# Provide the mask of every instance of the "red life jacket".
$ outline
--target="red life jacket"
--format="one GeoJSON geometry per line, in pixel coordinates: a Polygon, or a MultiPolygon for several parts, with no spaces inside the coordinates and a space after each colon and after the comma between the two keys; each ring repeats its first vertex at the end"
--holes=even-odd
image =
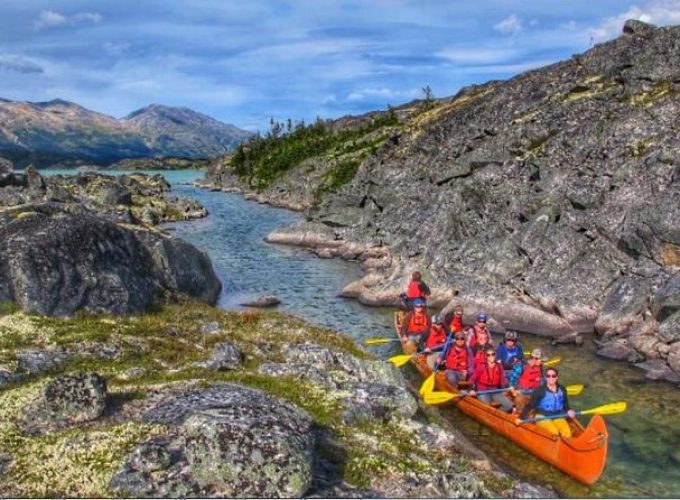
{"type": "Polygon", "coordinates": [[[540,387],[542,378],[542,365],[532,366],[527,364],[524,368],[518,382],[518,387],[521,389],[530,389],[532,390],[540,387]]]}
{"type": "Polygon", "coordinates": [[[476,344],[472,347],[474,366],[482,365],[486,363],[486,354],[485,352],[487,347],[494,347],[490,343],[486,342],[488,343],[484,345],[476,344]]]}
{"type": "Polygon", "coordinates": [[[450,324],[450,331],[455,332],[457,333],[462,331],[463,329],[462,317],[456,316],[454,315],[453,319],[450,324]]]}
{"type": "Polygon", "coordinates": [[[488,344],[491,344],[491,335],[486,327],[479,327],[475,324],[471,329],[472,334],[471,334],[469,343],[469,347],[473,347],[478,344],[477,335],[478,332],[484,330],[487,334],[488,344]]]}
{"type": "Polygon", "coordinates": [[[501,382],[501,373],[502,367],[499,362],[495,362],[493,367],[489,368],[488,364],[485,364],[481,372],[476,381],[477,383],[478,390],[485,390],[497,388],[500,388],[501,382]]]}
{"type": "Polygon", "coordinates": [[[428,327],[428,316],[423,312],[419,313],[414,311],[409,320],[407,331],[409,335],[419,335],[426,332],[428,327]]]}
{"type": "Polygon", "coordinates": [[[446,333],[443,327],[433,325],[431,328],[425,344],[427,348],[431,348],[436,346],[440,346],[446,342],[446,333]]]}
{"type": "Polygon", "coordinates": [[[468,352],[467,348],[458,348],[455,346],[450,349],[448,354],[446,358],[446,365],[447,369],[461,371],[467,371],[469,364],[468,356],[468,352]]]}
{"type": "Polygon", "coordinates": [[[407,293],[407,297],[412,300],[417,298],[421,298],[425,299],[426,297],[422,293],[420,287],[420,282],[418,281],[412,280],[409,284],[407,293]]]}

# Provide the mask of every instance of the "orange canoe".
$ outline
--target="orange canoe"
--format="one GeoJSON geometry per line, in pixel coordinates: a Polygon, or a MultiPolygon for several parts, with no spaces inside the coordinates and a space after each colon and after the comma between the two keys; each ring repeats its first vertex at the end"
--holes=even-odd
{"type": "MultiPolygon", "coordinates": [[[[508,414],[480,401],[474,397],[461,397],[451,401],[464,413],[520,446],[542,460],[550,464],[582,483],[589,486],[595,483],[601,475],[606,463],[608,444],[608,435],[604,419],[599,415],[594,415],[585,428],[575,419],[570,422],[573,434],[572,438],[562,438],[553,435],[532,423],[525,423],[518,426],[514,424],[514,416],[508,414]]],[[[424,356],[413,356],[412,362],[423,377],[431,376],[432,371],[428,366],[424,356]]],[[[443,372],[438,372],[436,378],[435,386],[437,390],[456,394],[457,392],[448,382],[443,372]]],[[[406,353],[410,349],[402,345],[406,353]]],[[[397,317],[394,324],[399,322],[397,317]]]]}

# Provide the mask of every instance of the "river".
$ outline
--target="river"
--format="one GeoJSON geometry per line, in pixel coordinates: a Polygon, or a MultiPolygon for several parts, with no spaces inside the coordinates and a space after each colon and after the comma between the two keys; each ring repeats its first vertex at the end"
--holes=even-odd
{"type": "MultiPolygon", "coordinates": [[[[610,435],[607,468],[598,483],[590,488],[585,487],[458,412],[455,408],[442,409],[442,413],[455,423],[484,451],[505,467],[524,479],[552,486],[563,497],[678,497],[680,492],[680,389],[668,383],[644,381],[644,372],[626,364],[596,357],[591,348],[571,346],[551,346],[546,339],[526,334],[520,337],[525,349],[540,347],[549,354],[563,356],[559,377],[563,384],[583,383],[586,387],[581,396],[571,398],[572,407],[584,409],[615,401],[628,401],[628,410],[623,414],[606,417],[610,435]]],[[[279,310],[298,315],[314,323],[334,329],[360,340],[370,337],[392,335],[392,310],[362,306],[356,301],[337,297],[337,293],[345,284],[360,277],[361,271],[357,263],[320,259],[303,249],[264,243],[263,238],[274,228],[289,225],[301,219],[300,214],[248,201],[237,195],[208,191],[186,184],[201,177],[200,172],[192,171],[162,172],[173,185],[173,193],[196,199],[210,211],[209,217],[196,221],[168,224],[169,230],[208,253],[224,286],[219,305],[227,309],[238,308],[240,303],[263,295],[276,294],[282,301],[279,310]]],[[[396,345],[370,347],[377,356],[386,357],[399,351],[396,345]]],[[[405,372],[417,383],[415,372],[407,366],[405,372]]]]}

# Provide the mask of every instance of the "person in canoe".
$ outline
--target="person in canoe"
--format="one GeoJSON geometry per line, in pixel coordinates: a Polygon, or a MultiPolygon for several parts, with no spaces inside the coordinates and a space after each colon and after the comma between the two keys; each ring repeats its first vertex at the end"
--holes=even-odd
{"type": "Polygon", "coordinates": [[[473,348],[478,342],[481,335],[485,334],[485,339],[492,344],[490,333],[487,326],[488,314],[484,312],[480,312],[477,316],[476,321],[473,325],[467,328],[466,333],[466,342],[469,347],[473,348]]]}
{"type": "MultiPolygon", "coordinates": [[[[496,353],[494,347],[490,346],[484,350],[486,359],[484,363],[475,365],[474,371],[469,381],[476,389],[469,392],[469,396],[475,396],[477,391],[484,391],[496,389],[502,389],[507,387],[507,382],[504,369],[501,363],[496,360],[496,353]]],[[[482,401],[488,404],[495,401],[501,405],[501,409],[507,413],[511,412],[513,408],[513,403],[503,392],[492,394],[481,394],[477,397],[482,401]]],[[[513,392],[515,388],[509,387],[509,391],[513,392]]]]}
{"type": "Polygon", "coordinates": [[[429,295],[431,294],[430,289],[422,280],[422,274],[418,271],[412,272],[412,277],[407,289],[406,297],[410,304],[414,305],[415,300],[420,299],[426,303],[429,295]]]}
{"type": "Polygon", "coordinates": [[[449,332],[454,333],[463,332],[466,328],[463,322],[463,307],[459,305],[454,308],[452,317],[448,323],[449,325],[449,332]]]}
{"type": "Polygon", "coordinates": [[[445,373],[448,381],[456,390],[460,382],[468,380],[473,366],[471,350],[465,344],[465,335],[463,332],[451,333],[455,336],[453,344],[445,354],[445,358],[439,356],[435,361],[438,366],[444,365],[446,369],[445,373]]]}
{"type": "Polygon", "coordinates": [[[413,301],[414,308],[405,315],[401,323],[400,337],[406,348],[414,352],[419,344],[421,336],[429,332],[431,325],[431,321],[425,309],[425,303],[422,299],[418,298],[413,301]]]}
{"type": "Polygon", "coordinates": [[[436,359],[441,356],[441,352],[447,339],[447,333],[444,324],[444,318],[441,316],[433,315],[431,321],[431,326],[428,333],[422,338],[423,345],[421,348],[423,353],[427,355],[426,359],[428,366],[434,370],[436,359]]]}
{"type": "Polygon", "coordinates": [[[496,352],[497,360],[501,362],[507,374],[510,385],[515,386],[522,372],[525,359],[522,345],[519,341],[517,332],[511,330],[507,330],[504,336],[504,341],[498,345],[496,352]]]}
{"type": "Polygon", "coordinates": [[[521,390],[534,390],[540,387],[543,381],[542,352],[540,349],[536,348],[531,353],[531,355],[523,367],[521,374],[515,387],[521,390]]]}
{"type": "Polygon", "coordinates": [[[485,329],[480,329],[474,335],[474,341],[469,349],[470,349],[472,356],[472,361],[473,369],[478,365],[483,365],[486,361],[486,349],[491,349],[496,350],[491,341],[489,332],[485,329]]]}
{"type": "MultiPolygon", "coordinates": [[[[529,401],[520,413],[519,418],[515,419],[515,424],[518,425],[533,412],[538,416],[547,416],[567,413],[568,417],[573,419],[576,415],[574,411],[570,408],[566,388],[558,383],[558,370],[553,367],[548,367],[545,372],[545,383],[533,391],[529,401]]],[[[536,425],[548,431],[554,435],[558,435],[564,438],[571,437],[571,429],[566,419],[562,418],[543,420],[537,421],[536,425]]]]}

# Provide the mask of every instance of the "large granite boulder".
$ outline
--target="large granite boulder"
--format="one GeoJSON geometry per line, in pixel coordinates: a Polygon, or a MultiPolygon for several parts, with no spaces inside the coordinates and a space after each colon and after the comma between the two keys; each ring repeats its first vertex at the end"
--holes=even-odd
{"type": "Polygon", "coordinates": [[[209,389],[191,391],[162,402],[144,415],[144,420],[171,426],[171,432],[168,436],[155,438],[139,445],[128,457],[123,467],[112,479],[111,486],[118,494],[138,496],[280,497],[302,497],[312,484],[314,437],[311,418],[303,411],[289,403],[272,397],[260,391],[230,384],[224,384],[209,389]]]}
{"type": "Polygon", "coordinates": [[[0,213],[0,302],[13,301],[25,310],[51,315],[71,315],[79,309],[100,313],[124,314],[140,312],[156,301],[181,292],[207,302],[214,303],[222,287],[207,256],[188,243],[165,236],[157,232],[130,229],[93,215],[79,206],[50,203],[41,203],[6,209],[0,213]]]}

